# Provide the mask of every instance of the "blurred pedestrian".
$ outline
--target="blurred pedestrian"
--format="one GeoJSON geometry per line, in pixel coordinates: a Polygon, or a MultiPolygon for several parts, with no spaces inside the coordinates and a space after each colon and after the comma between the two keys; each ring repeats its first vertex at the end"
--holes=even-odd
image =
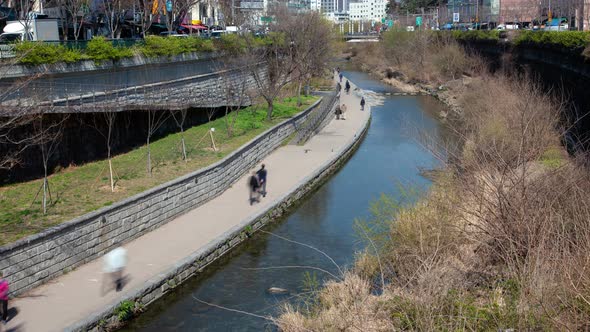
{"type": "Polygon", "coordinates": [[[259,192],[264,198],[267,194],[266,190],[267,176],[267,171],[265,168],[265,164],[262,164],[260,169],[257,171],[257,175],[259,180],[260,187],[259,192]]]}
{"type": "Polygon", "coordinates": [[[6,323],[8,319],[8,301],[9,285],[7,280],[3,278],[3,274],[4,273],[0,272],[0,308],[2,313],[1,318],[4,324],[5,323],[6,323]]]}
{"type": "Polygon", "coordinates": [[[341,116],[340,116],[342,120],[346,120],[345,115],[347,108],[348,107],[344,104],[342,104],[340,108],[341,110],[341,116]]]}
{"type": "Polygon", "coordinates": [[[251,176],[249,180],[250,196],[250,205],[253,205],[254,202],[258,202],[260,201],[259,196],[259,190],[260,184],[257,173],[258,172],[254,171],[251,176]]]}
{"type": "Polygon", "coordinates": [[[340,105],[338,104],[335,109],[336,120],[339,120],[340,119],[341,111],[340,105]]]}
{"type": "Polygon", "coordinates": [[[336,87],[336,91],[338,95],[341,91],[342,87],[340,83],[337,83],[336,87]]]}
{"type": "Polygon", "coordinates": [[[339,75],[339,81],[342,82],[343,76],[343,75],[341,72],[339,75]]]}
{"type": "MultiPolygon", "coordinates": [[[[114,289],[118,292],[122,290],[124,285],[124,279],[123,275],[127,262],[127,253],[125,249],[121,247],[117,247],[105,255],[103,259],[103,294],[104,292],[104,285],[114,284],[114,289]]],[[[107,291],[111,289],[108,287],[107,291]]]]}
{"type": "Polygon", "coordinates": [[[347,79],[345,86],[345,87],[346,94],[350,94],[349,93],[351,86],[348,80],[347,79]]]}
{"type": "Polygon", "coordinates": [[[362,97],[360,102],[361,110],[362,111],[364,111],[365,103],[366,103],[364,97],[362,97]]]}

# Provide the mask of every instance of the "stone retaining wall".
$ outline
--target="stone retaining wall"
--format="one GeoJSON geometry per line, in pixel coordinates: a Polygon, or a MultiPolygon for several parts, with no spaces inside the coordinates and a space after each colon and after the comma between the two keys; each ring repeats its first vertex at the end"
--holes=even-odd
{"type": "Polygon", "coordinates": [[[319,101],[306,110],[268,130],[222,160],[212,165],[129,198],[108,207],[103,208],[21,240],[0,248],[0,269],[7,278],[11,286],[11,295],[16,296],[74,268],[97,258],[112,249],[132,240],[201,205],[224,191],[261,160],[282,144],[317,107],[319,101]]]}
{"type": "MultiPolygon", "coordinates": [[[[314,173],[304,179],[285,194],[274,201],[268,209],[248,218],[213,241],[206,247],[196,252],[179,262],[172,268],[148,281],[145,286],[129,296],[125,301],[133,301],[136,308],[146,307],[179,285],[198,273],[211,263],[251,236],[256,231],[278,218],[308,194],[325,182],[331,174],[338,170],[352,155],[364,137],[370,123],[370,117],[366,122],[340,151],[336,153],[334,158],[326,162],[314,173]]],[[[116,303],[92,315],[87,319],[65,329],[67,331],[87,331],[98,332],[121,326],[115,311],[120,304],[116,303]]]]}

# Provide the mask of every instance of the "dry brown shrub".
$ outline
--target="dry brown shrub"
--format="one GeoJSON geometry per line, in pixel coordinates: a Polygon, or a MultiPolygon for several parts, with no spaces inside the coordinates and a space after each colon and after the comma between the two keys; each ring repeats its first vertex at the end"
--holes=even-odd
{"type": "MultiPolygon", "coordinates": [[[[358,277],[347,275],[345,282],[328,284],[320,296],[318,311],[308,317],[289,309],[283,317],[293,326],[310,330],[348,330],[360,324],[376,330],[384,326],[405,330],[477,330],[514,328],[520,330],[590,330],[590,174],[587,169],[565,157],[560,146],[562,104],[528,77],[517,77],[482,75],[463,86],[459,103],[463,112],[461,121],[451,121],[452,129],[463,142],[463,149],[425,197],[413,206],[381,210],[390,213],[379,216],[388,227],[379,227],[381,234],[369,234],[380,249],[374,251],[370,247],[358,257],[353,271],[358,277]],[[381,273],[389,283],[379,298],[368,293],[375,285],[366,281],[372,279],[381,273]]],[[[457,49],[446,44],[448,54],[437,56],[445,68],[460,68],[449,62],[457,49]]],[[[458,71],[444,69],[439,75],[458,75],[458,71]]],[[[290,329],[289,324],[280,324],[287,331],[299,331],[304,329],[290,329]]]]}
{"type": "Polygon", "coordinates": [[[389,314],[385,309],[381,298],[370,293],[369,282],[353,274],[347,273],[342,282],[328,282],[320,293],[319,298],[322,310],[314,316],[304,316],[288,305],[283,313],[276,321],[281,331],[290,332],[311,331],[390,331],[394,328],[389,319],[389,314]]]}

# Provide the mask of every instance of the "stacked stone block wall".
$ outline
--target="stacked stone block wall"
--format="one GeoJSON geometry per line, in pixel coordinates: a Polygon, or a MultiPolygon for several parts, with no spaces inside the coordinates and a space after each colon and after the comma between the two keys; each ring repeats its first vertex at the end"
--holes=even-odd
{"type": "Polygon", "coordinates": [[[109,206],[44,231],[6,246],[0,247],[0,269],[11,284],[11,295],[15,296],[48,281],[81,265],[97,258],[115,247],[132,240],[197,207],[220,194],[291,136],[297,129],[316,108],[318,101],[308,109],[261,134],[241,148],[215,164],[109,206]]]}

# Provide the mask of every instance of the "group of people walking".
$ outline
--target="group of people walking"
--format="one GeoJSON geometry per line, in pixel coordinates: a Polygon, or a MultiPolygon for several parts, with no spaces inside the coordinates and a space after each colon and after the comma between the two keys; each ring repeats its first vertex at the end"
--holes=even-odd
{"type": "Polygon", "coordinates": [[[250,196],[250,205],[252,205],[256,202],[260,202],[260,196],[265,197],[267,193],[266,189],[267,179],[267,171],[264,164],[262,164],[260,169],[253,172],[249,180],[250,196]]]}
{"type": "MultiPolygon", "coordinates": [[[[337,105],[335,111],[337,121],[338,120],[346,120],[345,114],[347,109],[347,105],[343,103],[337,105]]],[[[338,66],[335,70],[339,78],[339,82],[337,82],[336,87],[337,94],[341,95],[340,94],[342,89],[341,83],[343,78],[343,74],[341,72],[338,66]]],[[[349,80],[346,80],[345,87],[345,93],[349,96],[351,87],[349,80]]],[[[361,111],[364,111],[366,102],[364,98],[361,95],[360,107],[361,105],[361,111]]]]}

